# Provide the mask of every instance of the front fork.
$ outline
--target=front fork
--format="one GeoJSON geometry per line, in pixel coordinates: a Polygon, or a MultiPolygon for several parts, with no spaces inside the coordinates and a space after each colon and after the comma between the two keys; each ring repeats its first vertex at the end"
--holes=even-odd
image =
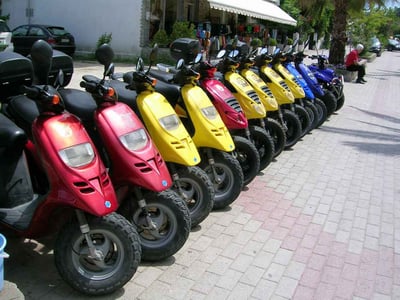
{"type": "Polygon", "coordinates": [[[215,166],[215,161],[213,157],[212,149],[211,148],[207,148],[203,150],[205,154],[209,165],[210,165],[212,174],[213,174],[213,179],[214,183],[218,184],[222,183],[223,179],[222,178],[218,173],[215,166]]]}
{"type": "Polygon", "coordinates": [[[100,266],[105,267],[104,262],[104,256],[102,252],[102,251],[97,250],[89,234],[90,230],[89,223],[88,225],[87,219],[83,211],[76,209],[75,211],[79,224],[81,232],[83,235],[86,241],[88,247],[89,253],[89,257],[93,259],[96,263],[96,264],[100,266]]]}

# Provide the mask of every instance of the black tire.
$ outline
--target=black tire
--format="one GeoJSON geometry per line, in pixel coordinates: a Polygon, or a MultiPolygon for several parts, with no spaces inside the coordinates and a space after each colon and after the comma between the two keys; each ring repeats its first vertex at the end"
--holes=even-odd
{"type": "Polygon", "coordinates": [[[286,142],[285,149],[292,147],[297,143],[301,136],[302,131],[301,124],[301,123],[297,115],[293,112],[287,109],[282,109],[282,113],[284,122],[285,122],[284,126],[287,128],[286,133],[286,142]]]}
{"type": "Polygon", "coordinates": [[[61,277],[72,287],[82,293],[89,295],[102,295],[109,294],[117,290],[123,286],[131,279],[139,266],[141,255],[141,248],[138,234],[132,225],[123,217],[115,212],[103,217],[88,217],[88,222],[90,230],[89,234],[97,250],[102,252],[104,259],[103,264],[95,262],[90,256],[85,238],[82,234],[78,223],[75,218],[65,224],[58,234],[55,245],[54,252],[55,264],[61,277]]]}
{"type": "Polygon", "coordinates": [[[159,193],[151,192],[145,193],[144,197],[146,201],[146,205],[150,218],[156,226],[156,230],[149,229],[148,223],[144,214],[141,209],[137,207],[125,217],[135,225],[139,234],[142,248],[142,260],[151,261],[159,261],[167,258],[175,254],[184,244],[188,238],[191,227],[190,212],[184,200],[171,190],[167,190],[159,193]]]}
{"type": "Polygon", "coordinates": [[[323,101],[317,98],[315,98],[314,101],[314,103],[318,111],[318,122],[316,128],[319,128],[326,120],[328,116],[327,113],[327,109],[323,101]]]}
{"type": "Polygon", "coordinates": [[[277,157],[284,150],[286,143],[286,135],[285,131],[283,127],[277,120],[270,118],[266,117],[265,120],[266,129],[267,131],[271,137],[274,143],[274,153],[273,157],[277,157]]]}
{"type": "Polygon", "coordinates": [[[306,109],[303,107],[297,104],[295,104],[295,112],[297,116],[298,116],[301,123],[301,126],[302,130],[301,137],[305,136],[311,129],[311,120],[309,115],[306,109]]]}
{"type": "Polygon", "coordinates": [[[175,182],[172,188],[187,204],[190,214],[192,228],[200,224],[208,216],[212,209],[214,204],[215,193],[213,185],[210,179],[204,171],[197,166],[189,167],[184,167],[184,166],[177,169],[177,173],[179,177],[179,182],[180,190],[175,182]]]}
{"type": "Polygon", "coordinates": [[[341,96],[336,99],[337,101],[337,105],[335,111],[337,111],[341,109],[344,105],[345,101],[345,96],[343,92],[341,95],[341,96]]]}
{"type": "Polygon", "coordinates": [[[226,207],[235,201],[242,191],[243,185],[243,173],[238,160],[228,153],[216,150],[213,150],[213,156],[216,170],[218,177],[215,178],[212,168],[208,163],[207,158],[202,158],[201,165],[213,183],[215,192],[214,209],[221,209],[226,207]]]}
{"type": "Polygon", "coordinates": [[[257,149],[253,143],[247,138],[241,136],[237,136],[233,135],[232,137],[234,141],[235,147],[235,151],[236,157],[239,162],[242,169],[243,174],[244,178],[243,183],[245,185],[249,184],[256,177],[260,170],[260,157],[257,149]]]}
{"type": "Polygon", "coordinates": [[[258,126],[249,126],[250,134],[252,140],[259,153],[260,159],[260,170],[265,169],[272,161],[275,153],[274,146],[274,142],[271,136],[267,132],[267,131],[262,128],[258,126]]]}
{"type": "Polygon", "coordinates": [[[310,123],[311,121],[310,130],[313,130],[317,126],[319,119],[319,112],[314,103],[308,100],[304,100],[304,107],[307,111],[310,117],[310,123]]]}
{"type": "Polygon", "coordinates": [[[335,96],[334,95],[331,91],[325,89],[324,92],[324,94],[321,98],[321,99],[324,103],[327,109],[327,111],[328,117],[334,113],[336,109],[337,105],[337,101],[335,96]]]}

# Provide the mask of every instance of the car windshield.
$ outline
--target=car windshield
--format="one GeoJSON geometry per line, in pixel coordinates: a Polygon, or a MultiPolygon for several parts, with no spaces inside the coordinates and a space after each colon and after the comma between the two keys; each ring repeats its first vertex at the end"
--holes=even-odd
{"type": "Polygon", "coordinates": [[[0,32],[10,32],[10,30],[6,23],[2,22],[0,22],[0,32]]]}
{"type": "Polygon", "coordinates": [[[47,27],[48,30],[55,36],[62,36],[68,34],[68,32],[62,27],[47,27]]]}

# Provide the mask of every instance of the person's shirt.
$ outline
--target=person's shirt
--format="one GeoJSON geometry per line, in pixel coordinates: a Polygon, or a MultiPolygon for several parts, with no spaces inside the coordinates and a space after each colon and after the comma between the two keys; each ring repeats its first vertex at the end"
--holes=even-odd
{"type": "Polygon", "coordinates": [[[347,56],[345,64],[347,68],[348,67],[352,65],[357,65],[359,60],[359,58],[358,53],[356,49],[353,49],[347,56]]]}

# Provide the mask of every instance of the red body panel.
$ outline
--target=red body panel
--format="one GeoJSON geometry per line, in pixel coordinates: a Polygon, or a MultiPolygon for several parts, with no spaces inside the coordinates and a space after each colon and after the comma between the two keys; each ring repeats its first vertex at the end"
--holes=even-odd
{"type": "Polygon", "coordinates": [[[220,115],[223,121],[228,129],[243,129],[248,127],[248,122],[243,112],[244,111],[239,112],[226,101],[233,100],[239,105],[233,95],[227,87],[222,83],[218,80],[213,78],[207,78],[202,80],[201,81],[201,85],[207,92],[213,104],[216,108],[220,115]]]}
{"type": "Polygon", "coordinates": [[[43,197],[47,198],[39,205],[31,222],[28,232],[23,233],[26,236],[34,236],[45,230],[52,230],[49,228],[44,228],[49,220],[54,209],[58,207],[63,207],[67,206],[79,209],[96,216],[104,216],[114,211],[118,208],[118,204],[113,186],[104,166],[97,153],[95,148],[83,126],[77,118],[71,114],[65,113],[66,114],[56,115],[51,117],[47,116],[39,116],[35,121],[32,128],[32,132],[36,149],[40,156],[43,168],[47,175],[50,186],[50,190],[48,194],[43,197]],[[95,156],[92,162],[86,166],[75,168],[71,168],[64,163],[58,154],[58,151],[71,146],[89,142],[95,152],[95,156]]]}
{"type": "Polygon", "coordinates": [[[112,162],[112,170],[111,175],[113,182],[116,187],[131,184],[142,187],[146,189],[159,192],[169,188],[172,184],[172,180],[166,164],[146,130],[148,141],[146,145],[141,149],[135,151],[131,151],[124,147],[118,137],[125,134],[145,127],[130,107],[123,103],[118,102],[113,105],[97,109],[95,116],[96,125],[112,162]]]}

